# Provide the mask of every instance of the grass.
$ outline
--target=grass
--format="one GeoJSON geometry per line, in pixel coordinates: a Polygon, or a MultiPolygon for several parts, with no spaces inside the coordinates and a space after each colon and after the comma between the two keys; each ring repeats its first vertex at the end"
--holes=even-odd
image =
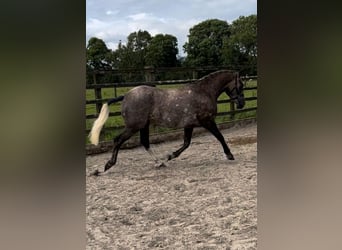
{"type": "MultiPolygon", "coordinates": [[[[110,116],[106,122],[105,127],[119,127],[125,125],[121,116],[110,116]]],[[[113,129],[109,131],[107,130],[102,132],[101,138],[106,141],[111,140],[117,135],[121,132],[121,129],[113,129]]],[[[245,119],[245,118],[256,117],[256,110],[248,111],[249,112],[238,113],[234,115],[234,120],[245,119]]],[[[102,98],[111,98],[115,96],[114,88],[106,88],[101,90],[102,98]]],[[[96,114],[96,104],[86,104],[86,115],[92,114],[96,114]]],[[[217,124],[232,121],[232,118],[228,115],[224,116],[218,116],[216,119],[217,124]]],[[[230,111],[230,106],[227,102],[222,104],[218,104],[218,112],[226,112],[230,111]]],[[[121,87],[116,89],[117,96],[123,95],[129,91],[133,87],[121,87]]],[[[94,90],[92,89],[86,89],[86,100],[95,100],[94,90]]],[[[110,105],[110,112],[117,112],[121,111],[121,102],[110,105]]],[[[257,90],[244,90],[245,98],[257,96],[257,90]]],[[[257,100],[253,100],[249,101],[246,101],[246,104],[244,108],[257,107],[257,100]]],[[[157,128],[152,128],[151,133],[159,133],[169,131],[171,129],[155,127],[157,128]]],[[[245,83],[245,87],[252,87],[257,86],[257,80],[252,80],[245,83]]],[[[95,119],[86,119],[86,129],[90,129],[95,119]]],[[[178,88],[182,85],[166,85],[158,86],[158,88],[178,88]]],[[[219,98],[219,100],[224,100],[228,99],[227,95],[224,92],[219,98]]],[[[89,143],[88,139],[86,143],[89,143]]]]}

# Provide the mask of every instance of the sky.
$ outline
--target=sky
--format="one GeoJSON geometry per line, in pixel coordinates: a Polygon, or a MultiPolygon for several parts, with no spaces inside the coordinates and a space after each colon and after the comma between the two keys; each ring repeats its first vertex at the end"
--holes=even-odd
{"type": "Polygon", "coordinates": [[[102,39],[110,49],[116,50],[120,39],[124,45],[130,33],[140,30],[146,30],[153,36],[157,34],[169,34],[175,36],[178,41],[179,54],[184,56],[183,46],[189,34],[189,29],[199,23],[208,19],[218,19],[227,21],[229,25],[240,16],[248,16],[252,14],[257,14],[257,0],[173,0],[171,1],[161,0],[86,0],[86,44],[91,37],[96,37],[102,39]]]}

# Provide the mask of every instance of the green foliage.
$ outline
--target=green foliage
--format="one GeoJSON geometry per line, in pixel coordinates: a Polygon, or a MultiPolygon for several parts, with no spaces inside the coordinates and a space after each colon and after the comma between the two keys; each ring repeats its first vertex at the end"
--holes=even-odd
{"type": "Polygon", "coordinates": [[[241,72],[241,74],[246,74],[253,75],[257,74],[257,15],[250,15],[249,17],[241,16],[230,25],[226,21],[215,19],[210,19],[202,22],[196,25],[191,28],[188,37],[188,42],[183,46],[187,56],[184,61],[184,66],[228,66],[241,72]]]}
{"type": "Polygon", "coordinates": [[[138,32],[134,32],[130,34],[127,38],[127,45],[122,45],[120,41],[118,48],[114,53],[117,59],[118,63],[118,68],[134,68],[139,69],[144,67],[146,63],[145,62],[146,55],[147,49],[152,38],[149,32],[139,30],[138,32]]]}
{"type": "MultiPolygon", "coordinates": [[[[90,73],[95,70],[108,70],[112,69],[115,63],[113,52],[109,49],[107,47],[104,41],[98,38],[94,37],[88,41],[88,44],[86,50],[86,61],[87,59],[86,70],[87,73],[86,78],[87,84],[93,84],[94,80],[93,75],[90,73]]],[[[118,79],[108,73],[107,75],[98,76],[96,77],[97,83],[112,82],[118,79]]]]}
{"type": "Polygon", "coordinates": [[[104,41],[98,38],[94,37],[92,37],[88,42],[86,53],[86,57],[88,69],[94,69],[98,70],[111,68],[110,67],[110,56],[111,58],[110,52],[111,52],[107,47],[104,41]]]}
{"type": "Polygon", "coordinates": [[[161,34],[157,34],[157,35],[153,37],[148,47],[146,57],[146,62],[148,66],[161,67],[172,67],[177,66],[177,56],[178,52],[177,43],[177,38],[171,35],[167,34],[165,35],[161,34]]]}
{"type": "Polygon", "coordinates": [[[257,74],[257,15],[251,15],[246,17],[242,16],[238,19],[234,21],[230,26],[230,35],[229,39],[225,39],[224,42],[222,51],[223,57],[223,64],[228,65],[238,65],[239,71],[243,74],[248,74],[253,75],[257,74]]]}
{"type": "Polygon", "coordinates": [[[229,24],[225,21],[214,19],[209,19],[198,24],[192,27],[188,36],[188,42],[183,46],[187,56],[184,63],[188,66],[221,66],[223,61],[221,56],[222,52],[222,48],[224,40],[229,38],[230,34],[229,24]]]}

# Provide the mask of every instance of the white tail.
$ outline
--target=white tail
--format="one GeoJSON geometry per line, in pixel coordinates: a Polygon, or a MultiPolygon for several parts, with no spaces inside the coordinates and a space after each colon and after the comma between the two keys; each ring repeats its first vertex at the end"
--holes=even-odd
{"type": "Polygon", "coordinates": [[[99,140],[99,136],[102,128],[109,116],[109,110],[108,105],[106,102],[102,107],[98,118],[95,120],[92,128],[89,134],[89,138],[91,143],[95,145],[98,145],[99,140]]]}

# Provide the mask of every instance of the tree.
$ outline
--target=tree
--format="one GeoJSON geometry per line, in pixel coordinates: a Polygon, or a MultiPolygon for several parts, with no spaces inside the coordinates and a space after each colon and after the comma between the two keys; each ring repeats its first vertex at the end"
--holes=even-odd
{"type": "Polygon", "coordinates": [[[257,68],[257,15],[251,15],[246,17],[245,16],[241,16],[230,25],[230,31],[231,35],[229,39],[225,39],[223,49],[223,63],[227,65],[239,65],[240,71],[246,74],[256,74],[257,68]]]}
{"type": "Polygon", "coordinates": [[[187,57],[184,64],[191,66],[217,66],[222,65],[223,61],[222,56],[222,50],[223,44],[225,39],[228,39],[230,35],[230,31],[228,23],[224,21],[216,19],[210,19],[200,23],[196,25],[191,28],[188,37],[188,42],[185,43],[183,47],[185,52],[187,53],[187,57]]]}
{"type": "Polygon", "coordinates": [[[104,41],[101,39],[94,37],[93,37],[89,39],[86,51],[87,68],[90,69],[97,70],[110,69],[111,67],[110,56],[111,58],[111,50],[108,49],[104,41]]]}
{"type": "Polygon", "coordinates": [[[151,35],[147,31],[143,31],[139,30],[138,32],[134,32],[130,34],[127,38],[127,42],[126,46],[119,43],[118,49],[114,52],[115,56],[119,62],[119,68],[130,68],[128,67],[137,68],[143,68],[145,65],[145,61],[147,49],[151,40],[151,35]]]}
{"type": "Polygon", "coordinates": [[[164,34],[157,34],[157,35],[153,37],[148,47],[146,55],[146,65],[148,66],[161,67],[172,67],[176,66],[178,62],[177,59],[178,50],[177,45],[177,38],[171,35],[167,34],[163,35],[164,34]]]}

